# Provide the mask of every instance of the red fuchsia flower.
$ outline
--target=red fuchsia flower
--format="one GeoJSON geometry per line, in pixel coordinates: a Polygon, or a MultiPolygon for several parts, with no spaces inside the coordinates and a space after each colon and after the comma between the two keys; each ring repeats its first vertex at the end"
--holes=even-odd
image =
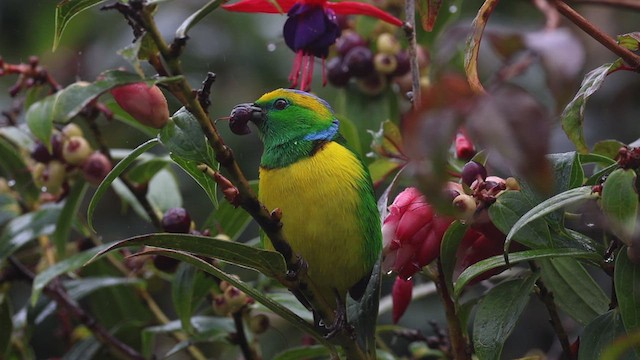
{"type": "MultiPolygon", "coordinates": [[[[389,208],[390,212],[384,221],[382,228],[383,238],[383,271],[395,271],[402,279],[409,279],[416,273],[439,256],[441,240],[443,236],[453,219],[448,217],[438,216],[417,188],[409,187],[399,194],[389,208]]],[[[460,185],[452,183],[450,185],[459,188],[459,193],[463,192],[460,185]]]]}
{"type": "Polygon", "coordinates": [[[292,87],[296,87],[301,76],[300,90],[309,90],[313,72],[314,58],[322,58],[323,87],[326,83],[325,60],[329,52],[329,48],[342,33],[335,14],[357,14],[375,17],[394,25],[401,26],[403,21],[367,3],[351,1],[332,2],[325,0],[242,0],[233,4],[223,5],[226,10],[242,12],[263,13],[280,13],[287,12],[288,18],[285,23],[283,31],[285,43],[297,54],[289,78],[292,87]]]}
{"type": "Polygon", "coordinates": [[[397,276],[392,288],[392,299],[393,303],[392,310],[392,319],[394,324],[396,324],[405,312],[409,305],[412,299],[413,280],[407,280],[397,276]]]}

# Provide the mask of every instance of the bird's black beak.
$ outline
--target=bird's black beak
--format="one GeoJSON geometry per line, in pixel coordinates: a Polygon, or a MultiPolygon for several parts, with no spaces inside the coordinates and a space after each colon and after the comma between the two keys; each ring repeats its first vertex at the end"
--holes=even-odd
{"type": "Polygon", "coordinates": [[[250,133],[251,131],[248,125],[249,121],[259,124],[263,121],[264,114],[262,108],[259,107],[252,103],[238,104],[234,107],[230,115],[230,128],[233,133],[239,135],[245,135],[250,133]]]}

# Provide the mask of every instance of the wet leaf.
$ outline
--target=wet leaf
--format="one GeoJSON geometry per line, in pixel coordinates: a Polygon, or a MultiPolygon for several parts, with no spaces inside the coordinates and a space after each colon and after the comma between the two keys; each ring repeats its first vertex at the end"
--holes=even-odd
{"type": "Polygon", "coordinates": [[[594,146],[592,153],[604,156],[611,159],[615,159],[618,155],[620,148],[625,147],[625,144],[617,140],[604,140],[597,142],[594,146]]]}
{"type": "Polygon", "coordinates": [[[427,31],[432,31],[434,27],[440,8],[442,4],[442,0],[423,0],[418,2],[418,8],[420,15],[422,19],[421,23],[424,30],[427,31]]]}
{"type": "Polygon", "coordinates": [[[76,221],[81,203],[84,199],[88,185],[84,180],[78,180],[73,185],[69,193],[66,197],[63,207],[57,222],[55,230],[52,237],[59,258],[64,258],[65,256],[66,248],[74,221],[76,221]]]}
{"type": "Polygon", "coordinates": [[[442,270],[445,281],[450,293],[452,291],[453,283],[453,275],[457,259],[456,255],[461,242],[467,230],[468,226],[456,220],[449,226],[442,239],[440,250],[440,259],[442,266],[442,270]]]}
{"type": "Polygon", "coordinates": [[[638,195],[635,186],[636,178],[636,174],[634,170],[621,168],[612,172],[604,182],[600,202],[603,212],[609,221],[609,225],[612,232],[618,236],[625,244],[630,245],[632,237],[636,228],[636,224],[638,213],[638,195]]]}
{"type": "Polygon", "coordinates": [[[620,315],[627,333],[631,334],[640,330],[640,265],[634,263],[630,261],[626,253],[626,249],[622,248],[618,253],[615,264],[614,277],[615,291],[618,302],[620,315]]]}
{"type": "Polygon", "coordinates": [[[150,181],[146,195],[147,199],[154,209],[160,213],[164,213],[171,208],[183,207],[182,197],[178,182],[173,173],[167,169],[163,169],[156,174],[150,181]]]}
{"type": "Polygon", "coordinates": [[[57,49],[64,31],[69,22],[77,15],[83,11],[89,8],[107,1],[105,0],[65,0],[58,3],[55,13],[55,29],[53,43],[53,52],[57,49]]]}
{"type": "MultiPolygon", "coordinates": [[[[598,360],[605,359],[602,355],[606,348],[615,341],[618,337],[626,335],[619,312],[616,310],[611,310],[606,313],[596,318],[585,327],[580,338],[580,345],[578,355],[579,360],[598,360]]],[[[638,358],[631,353],[627,353],[626,355],[620,358],[615,358],[618,360],[632,360],[638,358]]]]}
{"type": "Polygon", "coordinates": [[[39,198],[40,191],[35,185],[29,169],[18,149],[14,144],[2,137],[0,137],[0,166],[6,173],[9,179],[15,180],[15,185],[14,189],[21,195],[23,199],[30,207],[39,198]]]}
{"type": "Polygon", "coordinates": [[[146,161],[142,161],[131,168],[127,173],[127,177],[133,182],[139,184],[144,184],[148,182],[160,171],[166,167],[170,163],[167,159],[161,158],[153,158],[146,161]]]}

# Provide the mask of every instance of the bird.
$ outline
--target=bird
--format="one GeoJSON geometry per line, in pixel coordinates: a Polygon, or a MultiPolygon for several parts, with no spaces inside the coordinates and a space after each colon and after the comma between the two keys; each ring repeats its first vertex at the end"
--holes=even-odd
{"type": "MultiPolygon", "coordinates": [[[[248,122],[253,123],[264,146],[259,169],[259,200],[270,210],[277,209],[281,210],[282,233],[294,252],[306,261],[309,284],[315,299],[307,299],[314,308],[320,303],[334,313],[325,315],[325,328],[330,328],[330,321],[346,318],[344,306],[348,292],[356,301],[362,297],[373,268],[381,253],[382,243],[380,216],[376,203],[373,185],[367,166],[340,133],[340,123],[331,107],[326,101],[311,93],[293,89],[277,89],[265,94],[253,103],[239,104],[233,108],[230,118],[230,127],[235,134],[249,134],[248,122]]],[[[274,249],[269,241],[263,241],[265,248],[274,249]]]]}

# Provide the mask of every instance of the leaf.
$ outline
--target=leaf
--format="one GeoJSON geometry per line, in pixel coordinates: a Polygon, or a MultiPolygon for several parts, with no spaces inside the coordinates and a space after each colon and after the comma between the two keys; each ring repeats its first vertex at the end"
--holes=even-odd
{"type": "Polygon", "coordinates": [[[57,205],[41,207],[40,209],[17,217],[8,222],[0,235],[0,264],[17,250],[32,240],[40,236],[50,235],[54,232],[56,223],[61,211],[61,206],[57,205]]]}
{"type": "Polygon", "coordinates": [[[256,270],[270,277],[277,277],[286,273],[286,264],[281,254],[277,252],[255,248],[240,243],[217,239],[218,238],[184,234],[157,233],[138,236],[119,241],[111,245],[96,256],[96,258],[103,255],[108,252],[123,247],[146,245],[179,251],[184,251],[203,256],[215,258],[232,263],[236,265],[256,270]]]}
{"type": "Polygon", "coordinates": [[[484,93],[485,91],[479,79],[477,67],[481,41],[484,30],[491,14],[498,3],[498,0],[485,0],[478,12],[472,23],[472,31],[467,41],[465,52],[464,66],[466,75],[470,85],[474,92],[479,93],[484,93]]]}
{"type": "Polygon", "coordinates": [[[87,213],[87,218],[88,226],[93,230],[93,214],[98,203],[113,181],[120,176],[125,169],[139,156],[153,147],[158,144],[158,139],[150,139],[133,150],[124,158],[114,166],[114,167],[100,184],[93,195],[88,206],[87,213]]]}
{"type": "Polygon", "coordinates": [[[532,274],[522,279],[516,279],[504,282],[491,289],[479,303],[474,321],[473,336],[474,348],[479,359],[488,360],[494,359],[499,360],[505,342],[515,327],[517,321],[529,300],[529,296],[540,274],[532,274]]]}
{"type": "MultiPolygon", "coordinates": [[[[580,338],[580,345],[578,355],[579,360],[598,360],[607,359],[601,356],[606,348],[615,341],[615,339],[626,334],[618,310],[611,310],[592,321],[585,327],[580,338]]],[[[627,360],[638,359],[629,352],[626,356],[615,359],[619,360],[627,360]]]]}
{"type": "Polygon", "coordinates": [[[367,286],[363,295],[359,301],[347,302],[347,309],[348,319],[355,329],[359,329],[356,334],[356,340],[360,343],[360,347],[372,357],[375,352],[376,347],[375,340],[375,334],[378,315],[379,304],[381,288],[381,268],[382,258],[381,254],[373,267],[367,286]]]}
{"type": "Polygon", "coordinates": [[[213,151],[209,145],[197,119],[188,110],[183,107],[174,114],[159,134],[159,138],[163,145],[169,150],[171,154],[182,158],[200,163],[204,163],[215,169],[217,165],[213,151]]]}
{"type": "Polygon", "coordinates": [[[144,77],[144,72],[140,60],[149,60],[151,56],[153,56],[159,52],[158,48],[149,33],[145,32],[142,36],[136,39],[133,43],[117,52],[121,56],[130,63],[138,74],[142,77],[144,77]]]}
{"type": "Polygon", "coordinates": [[[136,74],[119,70],[112,70],[101,73],[95,82],[91,83],[85,81],[81,81],[74,83],[59,91],[33,104],[27,111],[25,117],[28,125],[34,136],[50,149],[50,139],[52,132],[54,122],[59,123],[67,123],[90,103],[96,99],[103,93],[115,87],[126,84],[143,82],[151,85],[162,82],[170,82],[181,78],[179,77],[164,77],[149,79],[143,79],[136,74]]]}
{"type": "Polygon", "coordinates": [[[433,30],[438,14],[440,8],[442,4],[442,0],[426,0],[424,1],[419,1],[417,5],[420,15],[422,19],[421,23],[424,30],[429,32],[433,30]]]}
{"type": "Polygon", "coordinates": [[[396,183],[399,179],[401,173],[404,168],[402,168],[398,171],[393,179],[384,191],[380,197],[377,202],[377,207],[380,214],[381,223],[383,223],[388,214],[388,198],[393,188],[395,187],[396,183]]]}
{"type": "Polygon", "coordinates": [[[55,245],[58,257],[64,258],[66,250],[66,246],[70,235],[73,222],[77,219],[77,215],[85,194],[89,184],[83,180],[77,180],[66,197],[65,202],[57,222],[55,230],[53,234],[52,239],[55,245]]]}
{"type": "Polygon", "coordinates": [[[389,158],[378,158],[372,162],[368,165],[368,169],[371,176],[372,181],[375,187],[379,186],[390,174],[399,169],[404,165],[389,158]]]}
{"type": "MultiPolygon", "coordinates": [[[[313,318],[312,314],[291,292],[287,291],[280,291],[276,292],[271,292],[266,295],[276,302],[284,306],[293,312],[298,316],[303,319],[309,322],[313,322],[313,318]]],[[[257,308],[258,310],[272,312],[271,310],[259,304],[257,308]]]]}
{"type": "Polygon", "coordinates": [[[13,328],[12,313],[10,301],[6,293],[0,293],[0,358],[3,358],[7,354],[10,347],[11,339],[13,328]]]}
{"type": "Polygon", "coordinates": [[[192,314],[192,306],[194,290],[195,280],[198,273],[196,268],[187,264],[181,263],[178,267],[173,279],[171,288],[172,290],[172,298],[175,310],[182,325],[182,329],[188,333],[192,333],[194,331],[190,321],[192,314]]]}
{"type": "MultiPolygon", "coordinates": [[[[533,206],[530,201],[522,191],[506,191],[497,198],[496,202],[489,207],[489,216],[496,227],[503,233],[510,233],[510,231],[517,222],[522,220],[523,217],[533,206]]],[[[551,242],[551,236],[549,228],[543,219],[533,219],[523,225],[521,229],[514,233],[513,239],[522,244],[531,247],[549,247],[551,242]]]]}
{"type": "Polygon", "coordinates": [[[15,182],[15,188],[19,193],[30,208],[39,197],[40,191],[34,184],[34,182],[28,167],[18,149],[16,146],[7,140],[3,137],[0,137],[0,166],[15,182]]]}
{"type": "Polygon", "coordinates": [[[542,271],[542,277],[545,284],[552,292],[557,305],[570,316],[581,324],[586,325],[597,317],[608,311],[610,301],[602,289],[593,279],[585,269],[582,264],[575,260],[570,258],[556,258],[556,259],[538,260],[542,271]]]}
{"type": "Polygon", "coordinates": [[[554,167],[555,187],[555,194],[559,193],[582,186],[584,179],[584,173],[580,159],[576,152],[567,152],[569,153],[554,154],[546,155],[554,167]]]}
{"type": "Polygon", "coordinates": [[[262,304],[300,330],[305,332],[310,335],[320,343],[332,350],[335,354],[335,347],[329,342],[320,334],[316,330],[312,325],[296,315],[287,308],[272,300],[261,292],[233,276],[227,274],[223,272],[216,267],[199,258],[184,252],[165,249],[146,251],[147,254],[157,254],[172,257],[195,266],[200,269],[220,279],[228,282],[254,299],[262,304]]]}
{"type": "Polygon", "coordinates": [[[640,32],[632,32],[634,33],[629,33],[617,36],[617,40],[618,44],[632,51],[638,51],[640,48],[640,32]]]}
{"type": "Polygon", "coordinates": [[[580,88],[571,101],[565,108],[561,116],[562,127],[568,137],[574,144],[579,153],[588,153],[589,149],[585,141],[583,129],[584,115],[584,111],[587,99],[600,88],[605,78],[611,71],[620,65],[616,62],[602,65],[588,73],[583,80],[580,88]]]}
{"type": "Polygon", "coordinates": [[[149,183],[149,185],[146,196],[150,204],[152,204],[153,208],[160,213],[164,213],[171,208],[182,207],[183,203],[181,193],[175,176],[167,169],[163,169],[154,176],[149,183]]]}
{"type": "Polygon", "coordinates": [[[319,345],[305,345],[303,346],[290,348],[283,351],[277,354],[272,360],[295,360],[309,358],[326,357],[330,355],[329,351],[326,347],[319,345]]]}
{"type": "MultiPolygon", "coordinates": [[[[537,249],[535,250],[528,250],[519,252],[511,253],[509,258],[510,264],[531,260],[561,257],[571,257],[577,259],[583,259],[598,263],[602,261],[602,257],[596,253],[587,251],[572,249],[537,249]]],[[[459,276],[454,285],[454,296],[459,297],[464,287],[472,280],[486,271],[499,267],[507,265],[503,256],[499,255],[483,260],[470,266],[459,276]]]]}
{"type": "Polygon", "coordinates": [[[98,246],[72,256],[51,266],[45,270],[36,275],[33,282],[31,298],[31,304],[35,305],[41,292],[48,283],[58,276],[65,273],[77,270],[89,261],[93,257],[101,251],[107,248],[111,244],[107,244],[98,246]]]}
{"type": "Polygon", "coordinates": [[[16,198],[11,194],[5,193],[0,195],[0,227],[5,225],[9,221],[21,214],[20,206],[16,198]]]}
{"type": "Polygon", "coordinates": [[[153,158],[146,161],[141,162],[132,167],[128,172],[127,170],[127,176],[130,181],[140,184],[144,184],[148,182],[157,174],[162,170],[167,167],[170,162],[166,159],[160,158],[153,158]]]}
{"type": "Polygon", "coordinates": [[[169,155],[173,161],[190,176],[196,181],[205,192],[215,207],[219,204],[217,196],[217,183],[210,177],[205,173],[201,170],[197,168],[198,164],[194,162],[181,157],[174,154],[169,155]]]}
{"type": "Polygon", "coordinates": [[[440,250],[440,259],[442,266],[442,271],[449,293],[451,293],[453,285],[453,275],[457,259],[456,257],[457,251],[467,230],[468,226],[457,220],[448,227],[442,239],[440,250]]]}
{"type": "Polygon", "coordinates": [[[507,252],[516,233],[532,222],[559,209],[587,200],[594,199],[598,197],[597,193],[593,193],[590,186],[585,186],[583,187],[575,188],[556,195],[546,200],[534,207],[526,213],[513,225],[506,238],[504,249],[507,252]]]}
{"type": "Polygon", "coordinates": [[[178,39],[184,39],[188,38],[187,34],[189,30],[204,18],[211,12],[216,9],[226,1],[220,0],[211,0],[206,4],[191,15],[182,23],[176,31],[175,38],[178,39]]]}
{"type": "Polygon", "coordinates": [[[105,0],[66,0],[64,1],[60,1],[56,7],[55,14],[55,28],[52,51],[55,51],[59,45],[62,34],[70,21],[81,12],[89,8],[107,1],[105,0]]]}
{"type": "Polygon", "coordinates": [[[74,344],[69,351],[68,350],[60,360],[78,360],[93,359],[94,357],[102,347],[102,343],[93,336],[89,336],[89,337],[85,339],[74,344]]]}
{"type": "Polygon", "coordinates": [[[627,146],[619,140],[609,140],[603,140],[598,142],[594,145],[592,153],[604,156],[611,159],[615,159],[618,155],[620,148],[627,146]]]}
{"type": "Polygon", "coordinates": [[[638,195],[635,186],[637,176],[634,170],[621,168],[611,172],[603,184],[600,203],[603,213],[609,221],[611,230],[615,234],[627,245],[631,245],[632,237],[635,231],[638,212],[638,195]]]}
{"type": "Polygon", "coordinates": [[[370,131],[373,138],[370,146],[374,153],[381,157],[386,158],[405,159],[403,142],[402,135],[398,126],[391,121],[385,120],[380,125],[380,129],[375,133],[370,131]]]}
{"type": "Polygon", "coordinates": [[[628,257],[623,248],[618,253],[615,264],[614,275],[615,292],[617,299],[621,318],[627,333],[631,334],[640,330],[640,265],[632,263],[628,257]]]}
{"type": "MultiPolygon", "coordinates": [[[[634,348],[640,348],[640,332],[635,332],[635,333],[624,336],[625,335],[617,337],[615,341],[603,351],[601,359],[623,359],[623,355],[628,351],[634,348]]],[[[634,358],[637,359],[637,356],[634,358]]]]}

